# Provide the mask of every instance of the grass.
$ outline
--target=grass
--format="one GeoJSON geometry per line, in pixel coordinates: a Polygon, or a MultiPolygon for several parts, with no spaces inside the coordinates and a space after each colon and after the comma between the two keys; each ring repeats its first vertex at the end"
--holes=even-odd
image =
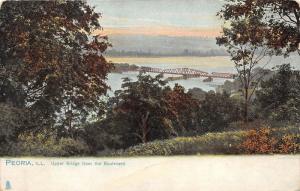
{"type": "MultiPolygon", "coordinates": [[[[163,156],[182,155],[217,154],[245,154],[243,150],[241,150],[240,146],[247,136],[249,130],[235,130],[237,131],[232,131],[216,133],[208,133],[203,135],[191,137],[179,137],[171,139],[155,141],[143,144],[140,144],[129,148],[123,151],[119,151],[112,154],[115,156],[163,156]]],[[[300,136],[300,131],[299,127],[282,127],[284,128],[273,129],[273,132],[278,135],[292,134],[298,137],[300,136]]]]}
{"type": "Polygon", "coordinates": [[[113,155],[130,156],[151,156],[153,155],[158,156],[181,155],[209,154],[239,154],[238,144],[239,146],[246,135],[246,131],[238,131],[234,132],[210,133],[204,135],[192,137],[179,137],[171,139],[151,142],[144,144],[137,145],[129,148],[124,151],[117,152],[113,155]]]}

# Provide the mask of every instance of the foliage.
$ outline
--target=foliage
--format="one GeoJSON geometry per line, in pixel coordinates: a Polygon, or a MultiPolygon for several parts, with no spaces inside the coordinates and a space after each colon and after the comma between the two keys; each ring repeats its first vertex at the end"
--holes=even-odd
{"type": "Polygon", "coordinates": [[[37,1],[33,2],[23,1],[5,1],[2,5],[0,11],[0,102],[9,102],[18,107],[24,107],[28,108],[35,113],[40,124],[50,127],[59,124],[71,132],[80,123],[85,122],[90,112],[97,114],[103,109],[99,97],[106,93],[107,87],[105,82],[106,76],[111,67],[106,61],[102,54],[109,45],[106,37],[98,35],[94,35],[94,31],[101,29],[99,22],[100,15],[92,8],[83,1],[37,1]]]}
{"type": "Polygon", "coordinates": [[[8,104],[6,104],[0,103],[0,146],[1,144],[0,151],[0,155],[6,155],[9,151],[12,145],[16,143],[19,134],[34,127],[34,123],[30,122],[32,118],[28,115],[28,111],[14,107],[8,104]]]}
{"type": "MultiPolygon", "coordinates": [[[[253,35],[258,36],[264,35],[266,40],[266,45],[267,47],[275,50],[277,54],[283,52],[287,55],[291,52],[298,51],[299,55],[300,53],[298,47],[300,40],[300,8],[299,4],[295,1],[291,0],[226,0],[226,2],[221,10],[218,14],[226,21],[236,23],[247,18],[247,24],[244,26],[246,30],[254,31],[253,35]],[[257,28],[257,22],[261,27],[257,28]]],[[[238,33],[239,38],[247,40],[249,33],[238,33]]]]}
{"type": "Polygon", "coordinates": [[[179,137],[171,139],[156,141],[151,142],[134,146],[122,151],[114,152],[112,156],[162,156],[179,155],[212,154],[260,154],[264,153],[266,154],[276,153],[285,154],[300,153],[300,129],[294,126],[288,126],[290,127],[285,127],[273,129],[262,127],[256,129],[258,130],[250,130],[244,131],[244,130],[215,133],[208,133],[200,136],[186,137],[179,137]]]}
{"type": "Polygon", "coordinates": [[[179,135],[184,135],[185,133],[192,132],[196,132],[199,125],[197,118],[197,114],[199,111],[199,101],[193,98],[191,93],[186,93],[184,87],[181,86],[177,84],[176,83],[173,89],[166,92],[165,99],[167,100],[167,104],[170,112],[171,112],[170,118],[173,122],[175,131],[179,135]]]}
{"type": "Polygon", "coordinates": [[[0,104],[0,132],[1,142],[5,141],[4,142],[12,136],[14,136],[15,133],[21,129],[22,125],[22,120],[20,120],[21,111],[17,110],[17,109],[5,104],[0,104]]]}
{"type": "Polygon", "coordinates": [[[176,136],[196,136],[208,132],[225,130],[229,124],[233,121],[240,119],[240,114],[239,103],[230,98],[228,94],[217,94],[213,92],[206,93],[204,100],[201,101],[194,99],[191,93],[186,93],[184,88],[177,84],[173,89],[165,87],[160,75],[154,78],[148,75],[140,74],[136,82],[125,79],[123,85],[124,89],[117,91],[115,97],[110,98],[108,110],[106,118],[96,123],[88,125],[84,128],[84,139],[88,144],[94,154],[107,150],[126,148],[130,146],[155,140],[167,139],[176,136]],[[142,122],[146,112],[149,116],[146,124],[142,122]],[[143,132],[145,124],[150,131],[148,134],[143,132]],[[147,141],[143,140],[143,136],[147,136],[147,141]]]}
{"type": "Polygon", "coordinates": [[[266,81],[261,83],[261,89],[257,93],[257,100],[258,109],[263,117],[269,118],[273,120],[282,121],[287,121],[296,123],[300,123],[300,75],[298,71],[294,71],[289,64],[282,64],[278,69],[275,75],[270,79],[266,81]]]}
{"type": "Polygon", "coordinates": [[[192,97],[193,98],[198,100],[201,101],[205,99],[206,91],[205,91],[200,88],[191,88],[193,89],[189,89],[188,92],[192,97]]]}
{"type": "Polygon", "coordinates": [[[124,147],[124,145],[130,144],[130,140],[126,143],[125,143],[121,141],[125,141],[126,134],[124,134],[126,130],[124,128],[129,125],[126,125],[126,122],[120,123],[119,124],[117,120],[110,118],[108,119],[88,124],[83,128],[83,132],[79,135],[87,144],[91,153],[91,154],[95,155],[100,152],[105,152],[114,149],[119,149],[124,147]]]}
{"type": "Polygon", "coordinates": [[[122,90],[115,91],[115,97],[112,97],[109,102],[109,110],[107,116],[116,123],[120,123],[117,127],[123,136],[124,144],[129,143],[130,145],[142,142],[147,142],[156,139],[163,139],[169,137],[173,130],[172,125],[168,117],[170,112],[167,102],[164,96],[164,87],[166,82],[162,80],[162,76],[160,75],[153,77],[140,73],[138,76],[138,80],[134,82],[127,78],[123,79],[122,90]]]}
{"type": "Polygon", "coordinates": [[[50,157],[59,156],[65,157],[70,156],[80,156],[90,154],[87,146],[84,142],[70,138],[59,138],[54,135],[50,133],[51,134],[44,132],[40,132],[36,134],[32,133],[26,133],[19,135],[19,141],[15,149],[14,154],[20,156],[46,156],[50,157]]]}
{"type": "Polygon", "coordinates": [[[172,89],[166,85],[161,76],[152,77],[141,73],[138,77],[138,80],[134,82],[128,79],[124,79],[123,89],[115,92],[115,96],[110,98],[108,105],[108,111],[106,117],[101,121],[88,125],[84,129],[84,138],[94,154],[106,150],[125,148],[139,143],[151,141],[158,139],[164,139],[176,136],[196,135],[203,132],[204,128],[200,128],[200,122],[199,118],[200,106],[199,100],[193,98],[190,93],[186,93],[184,88],[178,84],[172,89]]]}
{"type": "MultiPolygon", "coordinates": [[[[217,43],[226,47],[237,70],[239,79],[232,83],[228,81],[223,85],[222,93],[204,92],[197,88],[187,91],[177,83],[173,89],[167,86],[161,74],[155,77],[140,73],[136,82],[125,77],[121,90],[116,91],[114,97],[109,98],[106,106],[103,102],[103,96],[109,88],[106,83],[107,74],[112,68],[112,64],[107,62],[103,55],[109,44],[106,36],[94,35],[102,29],[99,22],[101,15],[83,1],[10,1],[4,2],[0,10],[0,155],[69,156],[93,155],[101,154],[114,149],[127,149],[114,154],[131,156],[140,155],[221,154],[256,153],[300,153],[300,141],[299,130],[259,128],[261,124],[252,123],[247,125],[238,123],[244,110],[244,120],[248,122],[248,116],[252,95],[257,92],[258,113],[278,121],[300,122],[300,73],[292,70],[290,65],[282,65],[273,78],[261,83],[260,91],[255,90],[270,71],[262,69],[256,71],[256,66],[264,61],[265,57],[284,52],[286,55],[296,50],[299,42],[299,8],[290,0],[226,0],[226,3],[218,14],[225,22],[222,36],[217,38],[217,43]],[[228,93],[241,88],[244,98],[244,108],[240,109],[240,100],[232,99],[228,93]],[[231,127],[236,130],[244,126],[243,131],[228,131],[231,127]],[[98,121],[88,123],[91,116],[98,121]],[[254,126],[258,126],[253,130],[245,131],[254,126]],[[220,133],[206,133],[227,130],[220,133]]],[[[129,70],[135,67],[116,66],[115,70],[129,70]]]]}
{"type": "Polygon", "coordinates": [[[263,128],[257,131],[253,130],[251,130],[248,134],[246,140],[242,143],[241,148],[246,151],[245,152],[250,154],[257,153],[263,154],[266,153],[274,153],[275,151],[276,140],[272,137],[270,137],[270,129],[266,128],[263,128]]]}
{"type": "MultiPolygon", "coordinates": [[[[237,78],[232,81],[226,80],[224,83],[224,84],[217,86],[216,91],[216,92],[221,93],[225,92],[228,94],[232,94],[230,95],[237,93],[241,91],[242,86],[241,82],[239,78],[237,78]]],[[[269,69],[265,69],[258,66],[259,67],[254,68],[252,72],[253,73],[252,76],[254,76],[254,81],[260,80],[263,81],[269,80],[274,74],[274,71],[273,71],[269,69]],[[260,78],[262,79],[259,79],[260,78]]]]}
{"type": "Polygon", "coordinates": [[[208,133],[200,136],[188,137],[179,137],[171,139],[146,143],[131,147],[123,151],[116,152],[115,155],[128,156],[140,156],[163,155],[167,156],[172,155],[184,155],[207,154],[238,154],[239,152],[238,146],[242,142],[245,132],[241,131],[237,132],[212,133],[208,133]]]}
{"type": "MultiPolygon", "coordinates": [[[[261,128],[263,126],[269,125],[269,121],[268,121],[261,119],[257,119],[253,120],[248,122],[249,123],[244,123],[244,121],[240,120],[231,122],[228,127],[225,131],[230,131],[247,130],[253,130],[261,128]]],[[[278,127],[278,128],[282,127],[282,125],[281,123],[278,127]]],[[[271,127],[275,128],[274,126],[271,127]]]]}
{"type": "Polygon", "coordinates": [[[246,138],[240,146],[243,151],[244,152],[248,154],[267,154],[280,153],[284,154],[295,153],[299,153],[300,151],[300,134],[288,134],[282,133],[276,134],[276,131],[273,130],[267,127],[266,127],[256,130],[250,130],[247,134],[246,138]]]}
{"type": "MultiPolygon", "coordinates": [[[[228,0],[221,10],[218,14],[225,22],[225,26],[223,29],[223,35],[217,38],[217,44],[221,45],[226,47],[231,56],[231,60],[234,62],[236,70],[237,70],[239,79],[242,85],[244,101],[244,121],[248,123],[248,111],[252,96],[259,85],[261,80],[265,74],[263,73],[258,76],[253,71],[258,64],[263,64],[265,67],[271,60],[271,56],[275,54],[274,49],[270,48],[270,29],[268,23],[265,22],[265,17],[264,6],[272,2],[276,2],[277,0],[266,1],[269,3],[264,4],[262,0],[228,0]],[[265,60],[266,57],[270,57],[268,61],[265,60]],[[252,91],[248,90],[252,89],[252,91]]],[[[277,19],[275,17],[272,21],[277,19]]]]}
{"type": "Polygon", "coordinates": [[[218,131],[225,130],[226,128],[231,122],[239,120],[241,117],[241,113],[240,106],[239,102],[235,101],[235,100],[230,98],[229,94],[223,93],[223,94],[211,92],[207,93],[205,98],[200,104],[200,109],[198,113],[198,119],[200,124],[198,128],[201,133],[205,132],[218,131]]]}

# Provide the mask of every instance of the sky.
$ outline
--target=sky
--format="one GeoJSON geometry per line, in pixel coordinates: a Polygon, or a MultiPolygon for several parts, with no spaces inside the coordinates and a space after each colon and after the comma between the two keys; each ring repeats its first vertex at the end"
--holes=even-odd
{"type": "Polygon", "coordinates": [[[157,36],[164,35],[162,36],[181,37],[187,36],[190,37],[216,37],[220,33],[221,27],[221,21],[216,16],[217,11],[222,7],[222,0],[88,0],[88,3],[96,8],[96,11],[102,13],[101,23],[104,29],[104,33],[108,35],[138,35],[157,36]]]}
{"type": "MultiPolygon", "coordinates": [[[[103,14],[100,22],[104,31],[94,31],[108,36],[115,50],[156,52],[163,53],[177,53],[189,48],[194,51],[198,51],[202,49],[216,49],[215,41],[215,37],[220,35],[221,27],[221,22],[215,14],[221,9],[223,0],[87,0],[88,4],[95,7],[96,12],[103,14]],[[199,38],[210,38],[209,42],[199,38]]],[[[0,0],[0,5],[4,1],[0,0]]]]}

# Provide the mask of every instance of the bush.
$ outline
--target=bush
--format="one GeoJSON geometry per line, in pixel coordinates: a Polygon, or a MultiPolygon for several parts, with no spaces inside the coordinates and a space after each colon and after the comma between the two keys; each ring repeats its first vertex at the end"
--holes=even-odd
{"type": "Polygon", "coordinates": [[[206,99],[201,102],[200,112],[198,113],[198,117],[200,121],[200,127],[202,132],[222,131],[226,130],[230,123],[237,121],[241,119],[241,115],[240,104],[239,102],[233,99],[227,94],[226,93],[222,94],[212,92],[208,92],[210,93],[207,93],[205,98],[206,99]]]}
{"type": "Polygon", "coordinates": [[[87,144],[88,145],[92,155],[96,155],[98,153],[105,153],[112,149],[119,149],[124,148],[121,146],[125,145],[122,139],[126,134],[126,126],[130,126],[125,123],[121,123],[116,120],[109,119],[105,119],[107,120],[104,120],[88,124],[84,127],[82,132],[81,132],[80,136],[87,144]]]}
{"type": "Polygon", "coordinates": [[[292,123],[296,124],[300,122],[300,75],[299,71],[293,70],[290,64],[283,64],[279,66],[279,67],[274,76],[270,79],[266,81],[261,83],[261,87],[256,93],[256,98],[257,112],[260,116],[260,117],[265,119],[267,118],[274,121],[280,121],[292,123]]]}
{"type": "Polygon", "coordinates": [[[238,132],[213,133],[209,133],[201,136],[191,137],[179,137],[162,141],[156,141],[131,147],[124,151],[120,151],[113,154],[119,156],[141,156],[162,155],[166,156],[171,155],[184,155],[207,154],[238,154],[241,152],[238,148],[246,134],[243,130],[238,132]]]}
{"type": "Polygon", "coordinates": [[[19,132],[23,130],[24,129],[25,117],[24,111],[7,104],[0,103],[0,155],[7,155],[12,145],[16,142],[19,132]]]}
{"type": "Polygon", "coordinates": [[[256,130],[238,131],[233,131],[218,133],[208,133],[202,136],[188,137],[179,137],[172,139],[151,142],[134,146],[124,150],[113,153],[114,156],[160,156],[183,155],[208,154],[267,154],[278,153],[282,154],[295,153],[300,153],[300,129],[292,126],[293,127],[286,127],[278,129],[262,128],[257,128],[256,130]]]}
{"type": "Polygon", "coordinates": [[[290,130],[294,131],[297,129],[295,128],[287,128],[279,130],[273,129],[267,128],[269,127],[264,127],[264,128],[256,130],[252,130],[248,132],[246,138],[243,142],[240,147],[242,151],[248,154],[269,154],[278,153],[282,154],[299,153],[300,151],[300,137],[299,130],[298,128],[298,133],[292,132],[291,134],[290,130]]]}
{"type": "Polygon", "coordinates": [[[267,124],[267,122],[262,120],[252,120],[254,121],[249,121],[251,122],[246,123],[243,121],[235,121],[229,124],[228,129],[227,127],[226,131],[233,131],[242,130],[246,131],[244,130],[249,130],[258,129],[267,124]]]}
{"type": "Polygon", "coordinates": [[[89,153],[88,147],[83,141],[70,138],[57,138],[53,135],[48,135],[44,133],[40,133],[36,134],[32,133],[26,133],[28,134],[23,134],[19,136],[19,142],[16,146],[13,155],[30,156],[45,156],[49,157],[60,156],[66,157],[67,156],[79,156],[84,155],[89,153]]]}
{"type": "Polygon", "coordinates": [[[274,138],[270,136],[270,132],[271,132],[269,128],[262,128],[264,129],[256,130],[250,130],[247,135],[246,139],[241,145],[241,149],[245,151],[246,153],[250,154],[257,153],[261,154],[268,153],[274,153],[276,149],[275,148],[276,142],[275,138],[274,138]]]}

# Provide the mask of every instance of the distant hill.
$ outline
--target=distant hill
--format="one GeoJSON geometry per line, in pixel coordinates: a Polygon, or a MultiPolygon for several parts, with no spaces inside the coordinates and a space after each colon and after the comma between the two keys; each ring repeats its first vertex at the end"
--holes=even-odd
{"type": "Polygon", "coordinates": [[[214,56],[218,55],[222,56],[227,55],[225,50],[216,45],[216,42],[214,38],[188,37],[180,37],[158,36],[134,35],[113,35],[108,37],[113,46],[110,50],[106,51],[108,55],[117,56],[148,56],[176,56],[174,55],[183,56],[214,56]]]}

